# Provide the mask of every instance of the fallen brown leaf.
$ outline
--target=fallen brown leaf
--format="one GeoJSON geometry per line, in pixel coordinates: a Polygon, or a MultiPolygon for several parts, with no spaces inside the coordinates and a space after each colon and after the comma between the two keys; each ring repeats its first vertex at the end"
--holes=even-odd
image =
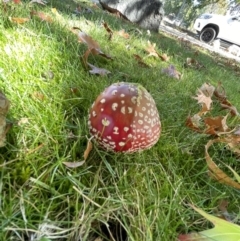
{"type": "Polygon", "coordinates": [[[100,46],[97,41],[93,40],[92,37],[91,37],[84,32],[80,31],[78,34],[78,37],[80,41],[81,42],[85,43],[88,47],[90,49],[95,49],[96,51],[100,51],[101,53],[100,46]]]}
{"type": "Polygon", "coordinates": [[[111,72],[103,68],[99,68],[89,63],[86,64],[92,69],[89,71],[91,74],[95,74],[99,75],[104,76],[110,73],[111,73],[111,72]]]}
{"type": "Polygon", "coordinates": [[[198,123],[199,121],[197,117],[195,121],[194,118],[195,117],[188,116],[185,123],[187,127],[188,127],[193,130],[198,132],[202,132],[200,128],[199,127],[199,123],[198,123]]]}
{"type": "Polygon", "coordinates": [[[91,140],[92,139],[91,137],[88,141],[86,150],[84,152],[84,160],[86,160],[88,158],[89,154],[91,151],[93,147],[91,140]]]}
{"type": "Polygon", "coordinates": [[[0,115],[6,115],[10,107],[10,102],[2,92],[0,92],[0,115]]]}
{"type": "Polygon", "coordinates": [[[129,37],[129,34],[124,31],[126,30],[123,29],[121,30],[115,33],[118,33],[116,34],[126,39],[130,38],[129,37]]]}
{"type": "Polygon", "coordinates": [[[204,92],[200,89],[198,89],[197,95],[196,97],[192,97],[197,100],[199,104],[202,104],[200,105],[204,104],[207,106],[204,106],[208,109],[206,110],[210,110],[212,102],[212,100],[210,96],[206,96],[204,92]]]}
{"type": "Polygon", "coordinates": [[[157,43],[153,43],[153,45],[148,39],[148,43],[147,41],[148,45],[149,46],[144,49],[149,53],[148,56],[160,57],[159,56],[159,55],[157,51],[155,50],[156,44],[157,43]]]}
{"type": "Polygon", "coordinates": [[[222,86],[221,82],[219,82],[217,87],[214,92],[215,97],[219,100],[220,103],[231,106],[231,104],[227,99],[227,98],[224,87],[222,86]]]}
{"type": "Polygon", "coordinates": [[[143,61],[142,57],[138,56],[140,55],[135,54],[133,55],[136,60],[137,60],[138,64],[142,67],[147,67],[148,69],[149,65],[148,65],[143,61]]]}
{"type": "Polygon", "coordinates": [[[14,23],[22,24],[27,22],[31,19],[27,18],[23,18],[13,17],[9,17],[10,21],[14,23]]]}
{"type": "Polygon", "coordinates": [[[229,130],[229,128],[226,123],[226,120],[228,116],[227,114],[225,117],[220,116],[216,117],[206,117],[204,120],[204,122],[207,127],[207,128],[204,132],[204,133],[209,134],[215,135],[224,134],[228,132],[229,130]]]}
{"type": "Polygon", "coordinates": [[[235,106],[231,106],[227,105],[220,103],[222,104],[220,104],[223,109],[225,109],[229,110],[231,115],[234,116],[239,116],[239,112],[238,112],[236,107],[235,106]]]}
{"type": "Polygon", "coordinates": [[[81,166],[85,163],[85,159],[84,161],[76,162],[63,162],[64,165],[70,168],[76,168],[81,166]]]}
{"type": "Polygon", "coordinates": [[[176,70],[175,66],[171,64],[172,65],[170,65],[166,68],[162,69],[162,72],[170,76],[171,77],[175,78],[179,80],[181,79],[182,75],[179,71],[176,70]]]}
{"type": "Polygon", "coordinates": [[[227,200],[220,200],[218,207],[218,208],[220,211],[220,218],[221,218],[230,222],[232,222],[231,217],[231,216],[228,211],[227,208],[227,207],[229,203],[227,200]]]}
{"type": "Polygon", "coordinates": [[[111,40],[112,38],[113,32],[110,28],[106,22],[104,22],[103,25],[105,29],[108,33],[109,35],[108,40],[111,40]]]}
{"type": "Polygon", "coordinates": [[[213,161],[208,152],[209,147],[215,143],[220,142],[226,142],[226,140],[222,139],[209,140],[205,147],[205,156],[206,160],[211,176],[212,177],[219,182],[231,186],[235,188],[240,189],[240,184],[236,182],[232,179],[219,168],[213,161]]]}
{"type": "Polygon", "coordinates": [[[31,11],[30,14],[31,16],[35,16],[39,18],[40,20],[45,21],[50,23],[53,22],[52,18],[44,13],[42,12],[31,11]]]}
{"type": "Polygon", "coordinates": [[[186,59],[185,66],[186,67],[193,67],[197,69],[203,68],[205,66],[201,64],[196,60],[192,58],[187,57],[189,58],[186,59]]]}
{"type": "Polygon", "coordinates": [[[206,96],[208,97],[212,97],[215,90],[215,87],[208,83],[204,83],[200,88],[201,92],[206,96]]]}
{"type": "Polygon", "coordinates": [[[160,57],[162,61],[167,61],[165,62],[169,61],[170,57],[168,56],[166,56],[168,55],[164,53],[164,54],[158,56],[160,57]]]}
{"type": "Polygon", "coordinates": [[[46,1],[38,0],[33,0],[28,3],[37,3],[42,5],[46,5],[46,1]]]}

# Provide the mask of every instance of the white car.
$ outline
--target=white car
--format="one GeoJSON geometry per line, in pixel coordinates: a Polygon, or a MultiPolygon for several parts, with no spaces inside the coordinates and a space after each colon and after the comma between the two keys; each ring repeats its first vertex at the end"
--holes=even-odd
{"type": "Polygon", "coordinates": [[[240,45],[240,15],[232,16],[226,16],[214,14],[207,14],[207,13],[200,16],[200,17],[196,19],[194,25],[194,29],[198,32],[200,41],[207,43],[211,43],[214,39],[221,39],[236,45],[240,45]]]}

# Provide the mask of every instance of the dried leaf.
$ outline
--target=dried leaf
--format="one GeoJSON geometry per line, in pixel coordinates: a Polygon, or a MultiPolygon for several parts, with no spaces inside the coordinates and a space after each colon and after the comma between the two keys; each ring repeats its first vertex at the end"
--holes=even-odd
{"type": "Polygon", "coordinates": [[[78,34],[78,36],[79,40],[87,45],[89,49],[94,49],[99,52],[101,52],[99,44],[88,35],[84,32],[80,31],[78,34]]]}
{"type": "Polygon", "coordinates": [[[214,135],[223,134],[229,131],[229,129],[226,123],[226,122],[228,115],[227,115],[224,117],[220,116],[216,117],[206,117],[204,120],[205,124],[207,127],[207,129],[205,131],[206,134],[212,134],[214,135]]]}
{"type": "Polygon", "coordinates": [[[111,60],[114,59],[110,56],[102,52],[98,43],[85,33],[81,31],[78,33],[78,37],[80,41],[81,42],[85,43],[88,47],[88,49],[85,53],[83,58],[86,66],[86,64],[87,60],[90,53],[94,55],[101,55],[101,56],[111,60]]]}
{"type": "Polygon", "coordinates": [[[240,183],[235,182],[233,179],[232,179],[219,168],[213,161],[209,155],[208,150],[212,144],[216,143],[217,142],[226,142],[226,140],[214,139],[216,140],[210,140],[205,147],[205,156],[207,164],[208,167],[211,174],[214,179],[221,183],[223,183],[227,185],[231,186],[235,188],[240,189],[240,183]]]}
{"type": "Polygon", "coordinates": [[[206,110],[210,110],[211,106],[212,100],[210,96],[206,96],[204,92],[200,89],[198,89],[197,97],[192,97],[197,100],[199,104],[202,104],[200,105],[204,104],[207,106],[204,106],[208,109],[206,110]]]}
{"type": "Polygon", "coordinates": [[[235,135],[240,135],[240,127],[238,127],[234,132],[235,135]]]}
{"type": "Polygon", "coordinates": [[[181,74],[180,72],[176,70],[175,66],[171,64],[172,65],[168,65],[170,66],[164,69],[162,69],[162,72],[165,73],[171,77],[175,78],[179,80],[180,80],[182,75],[181,74]]]}
{"type": "Polygon", "coordinates": [[[70,168],[76,168],[81,166],[85,163],[85,159],[84,161],[76,162],[63,162],[64,165],[70,168]]]}
{"type": "Polygon", "coordinates": [[[1,147],[5,146],[6,136],[7,125],[6,122],[6,117],[2,115],[0,115],[0,147],[1,147]]]}
{"type": "Polygon", "coordinates": [[[208,111],[209,113],[209,110],[206,104],[204,103],[202,104],[202,108],[198,113],[198,115],[202,116],[203,115],[207,113],[208,111]]]}
{"type": "Polygon", "coordinates": [[[76,168],[82,166],[85,162],[88,157],[90,152],[91,152],[92,148],[92,144],[91,139],[92,139],[91,137],[88,141],[87,147],[85,151],[84,152],[84,160],[79,162],[63,162],[63,164],[70,168],[76,168]]]}
{"type": "Polygon", "coordinates": [[[111,72],[103,68],[99,68],[89,63],[86,64],[92,69],[89,71],[91,74],[95,74],[99,75],[104,76],[110,73],[111,73],[111,72]]]}
{"type": "Polygon", "coordinates": [[[103,25],[105,29],[108,33],[109,35],[108,40],[111,40],[112,38],[113,32],[110,28],[106,22],[104,22],[103,25]]]}
{"type": "Polygon", "coordinates": [[[14,23],[22,24],[27,22],[31,19],[27,18],[23,18],[13,17],[9,17],[10,21],[14,23]]]}
{"type": "Polygon", "coordinates": [[[0,147],[1,147],[5,146],[6,136],[6,135],[9,130],[11,126],[6,123],[6,116],[10,106],[10,102],[9,101],[4,94],[0,92],[0,147]]]}
{"type": "Polygon", "coordinates": [[[33,0],[28,3],[37,3],[42,5],[46,5],[47,2],[43,0],[33,0]]]}
{"type": "Polygon", "coordinates": [[[208,97],[212,97],[214,93],[215,89],[215,87],[208,83],[204,83],[200,88],[201,92],[206,96],[208,97]]]}
{"type": "Polygon", "coordinates": [[[2,92],[0,92],[0,115],[6,115],[8,111],[10,106],[10,102],[2,92]]]}
{"type": "Polygon", "coordinates": [[[227,105],[231,105],[231,103],[227,101],[227,98],[224,87],[222,86],[221,82],[219,82],[217,87],[214,92],[215,97],[220,101],[220,103],[227,105]]]}
{"type": "Polygon", "coordinates": [[[203,67],[205,67],[196,60],[192,58],[187,58],[185,64],[186,67],[193,67],[197,69],[199,69],[203,67]]]}
{"type": "Polygon", "coordinates": [[[147,67],[148,69],[149,65],[148,65],[143,61],[142,57],[138,56],[140,55],[135,54],[133,55],[134,57],[137,61],[139,65],[143,67],[147,67]]]}
{"type": "Polygon", "coordinates": [[[149,53],[148,56],[160,57],[159,56],[159,55],[157,51],[155,50],[156,44],[157,43],[153,43],[153,45],[149,40],[148,42],[148,47],[145,48],[145,50],[149,53]]]}
{"type": "Polygon", "coordinates": [[[35,16],[42,20],[43,21],[49,22],[49,23],[53,22],[52,18],[44,13],[42,12],[31,11],[31,16],[35,16]]]}
{"type": "Polygon", "coordinates": [[[89,154],[91,151],[93,147],[91,140],[91,137],[88,141],[87,147],[85,151],[84,152],[84,160],[86,160],[88,158],[89,154]]]}
{"type": "Polygon", "coordinates": [[[118,33],[116,34],[126,39],[130,38],[129,37],[129,34],[124,31],[126,30],[123,29],[121,30],[115,33],[118,33]]]}
{"type": "Polygon", "coordinates": [[[188,117],[186,121],[186,126],[198,132],[201,132],[200,126],[200,122],[201,118],[198,114],[195,114],[193,117],[189,116],[188,117]]]}
{"type": "Polygon", "coordinates": [[[223,103],[220,104],[223,109],[225,109],[229,110],[231,115],[234,116],[238,116],[239,114],[239,112],[238,112],[236,107],[231,105],[229,106],[230,105],[221,104],[223,103]]]}
{"type": "Polygon", "coordinates": [[[219,217],[225,220],[230,222],[232,221],[229,213],[228,212],[227,208],[228,204],[228,201],[226,200],[220,200],[220,202],[218,208],[220,211],[220,215],[219,217]]]}
{"type": "Polygon", "coordinates": [[[167,61],[165,62],[169,61],[170,57],[168,56],[166,56],[168,55],[164,53],[164,54],[158,56],[160,57],[162,61],[167,61]]]}
{"type": "MultiPolygon", "coordinates": [[[[229,135],[226,137],[225,138],[225,142],[229,148],[230,148],[232,152],[238,156],[240,156],[240,137],[239,135],[235,135],[235,133],[232,134],[234,135],[229,135]]],[[[234,132],[234,129],[233,130],[234,132]]]]}

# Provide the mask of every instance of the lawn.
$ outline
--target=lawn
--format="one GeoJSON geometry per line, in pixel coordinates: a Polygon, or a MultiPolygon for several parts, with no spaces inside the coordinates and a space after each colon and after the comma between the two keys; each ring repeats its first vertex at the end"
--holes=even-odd
{"type": "MultiPolygon", "coordinates": [[[[0,150],[0,240],[79,241],[127,241],[167,241],[176,240],[179,234],[202,230],[212,226],[206,221],[187,204],[193,204],[209,213],[214,213],[222,200],[229,200],[228,211],[239,219],[239,191],[210,178],[204,155],[204,147],[209,139],[208,135],[194,132],[185,125],[187,117],[199,111],[200,107],[194,99],[197,89],[207,82],[215,86],[220,82],[225,89],[228,98],[236,108],[240,108],[239,64],[220,57],[196,46],[163,33],[150,33],[116,16],[101,10],[89,2],[80,2],[81,8],[76,15],[74,11],[78,4],[70,0],[62,1],[52,0],[45,6],[37,3],[29,4],[28,0],[18,4],[10,3],[5,5],[1,2],[0,39],[0,88],[11,104],[6,117],[7,123],[12,126],[6,135],[6,143],[0,150]],[[67,167],[64,162],[81,162],[90,136],[88,125],[88,111],[97,96],[108,86],[116,82],[131,82],[140,84],[146,88],[155,100],[162,124],[162,131],[159,141],[151,149],[131,154],[112,153],[101,148],[93,140],[93,148],[84,164],[76,168],[67,167]],[[76,34],[71,31],[73,27],[80,29],[97,41],[104,53],[112,57],[112,60],[98,55],[89,55],[88,62],[112,72],[106,75],[91,74],[84,64],[84,54],[87,49],[86,44],[79,42],[76,34]],[[155,51],[170,58],[167,62],[151,55],[146,50],[149,44],[155,45],[155,51]],[[181,78],[177,79],[163,72],[169,65],[173,65],[181,74],[181,78]],[[196,60],[200,65],[186,65],[187,57],[196,60]],[[103,25],[104,21],[114,33],[111,38],[103,25]],[[116,33],[123,29],[130,35],[126,38],[116,33]],[[143,66],[133,56],[139,55],[147,66],[143,66]],[[24,23],[20,23],[21,19],[13,18],[30,18],[24,23]]],[[[211,154],[219,165],[228,164],[240,173],[239,161],[222,143],[211,148],[211,154]]],[[[230,125],[239,121],[236,117],[230,121],[230,125]]],[[[218,110],[222,115],[226,115],[226,110],[218,110]]]]}

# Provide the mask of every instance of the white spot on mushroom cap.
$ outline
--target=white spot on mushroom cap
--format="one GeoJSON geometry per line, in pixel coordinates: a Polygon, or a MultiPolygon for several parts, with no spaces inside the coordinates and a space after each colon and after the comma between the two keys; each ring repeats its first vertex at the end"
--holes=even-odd
{"type": "Polygon", "coordinates": [[[104,103],[106,102],[106,99],[102,98],[104,99],[100,99],[102,100],[99,102],[104,103]]]}
{"type": "Polygon", "coordinates": [[[128,108],[128,112],[129,114],[133,112],[133,108],[129,107],[128,108]]]}
{"type": "Polygon", "coordinates": [[[97,116],[96,111],[92,111],[92,116],[95,117],[97,116]]]}
{"type": "Polygon", "coordinates": [[[137,97],[135,96],[134,95],[131,99],[132,103],[135,104],[137,103],[137,97]]]}
{"type": "Polygon", "coordinates": [[[114,127],[113,130],[113,134],[117,134],[118,136],[119,132],[118,133],[119,129],[118,127],[114,127]]]}
{"type": "Polygon", "coordinates": [[[118,143],[120,147],[121,145],[121,147],[125,145],[125,142],[119,142],[120,143],[118,143]]]}
{"type": "Polygon", "coordinates": [[[118,106],[118,104],[117,103],[113,103],[112,106],[112,110],[116,111],[116,110],[118,106]]]}
{"type": "Polygon", "coordinates": [[[131,87],[128,89],[133,92],[135,91],[135,88],[131,87]]]}
{"type": "Polygon", "coordinates": [[[112,95],[116,95],[116,94],[118,91],[117,90],[113,90],[112,93],[112,95]]]}
{"type": "Polygon", "coordinates": [[[121,108],[121,113],[125,114],[125,106],[124,106],[122,107],[121,108]]]}
{"type": "Polygon", "coordinates": [[[109,126],[110,125],[110,121],[105,118],[101,120],[103,121],[102,122],[103,126],[109,126]]]}
{"type": "Polygon", "coordinates": [[[126,133],[129,129],[129,127],[124,127],[123,129],[126,133]]]}

